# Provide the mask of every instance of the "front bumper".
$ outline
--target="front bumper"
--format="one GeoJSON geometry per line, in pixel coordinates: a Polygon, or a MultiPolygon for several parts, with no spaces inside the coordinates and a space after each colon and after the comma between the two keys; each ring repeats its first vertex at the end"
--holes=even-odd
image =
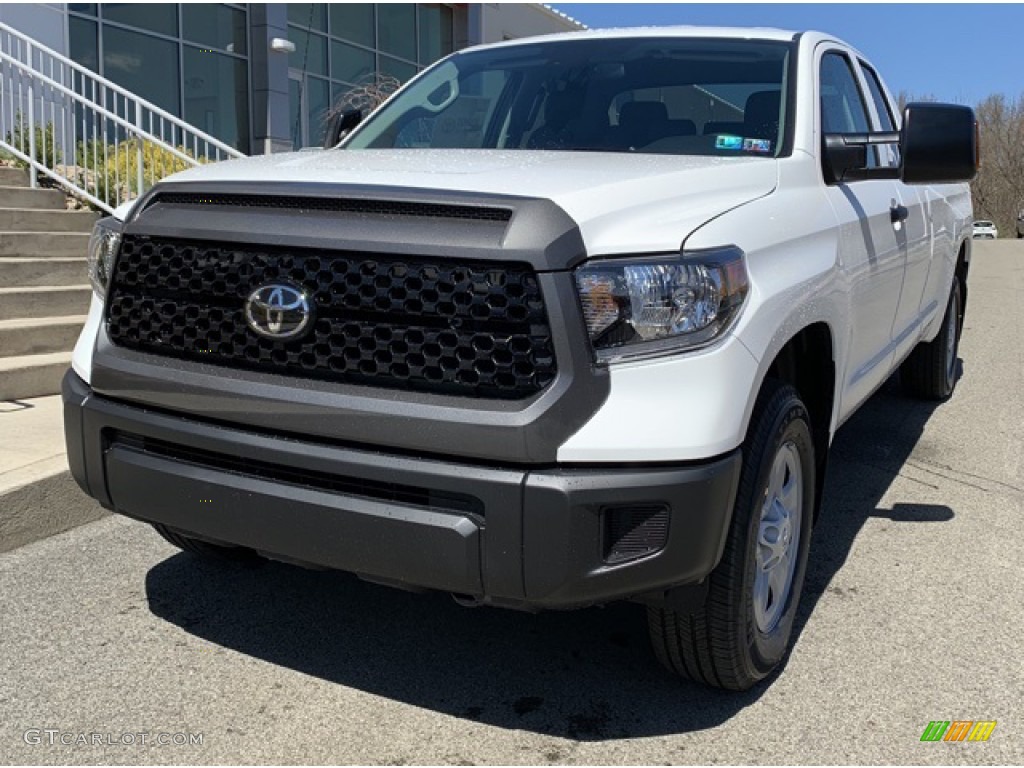
{"type": "Polygon", "coordinates": [[[68,371],[63,387],[69,466],[80,487],[106,507],[136,519],[158,523],[202,539],[248,547],[277,559],[353,572],[367,579],[403,587],[443,590],[499,605],[527,608],[569,608],[649,594],[702,580],[717,564],[724,546],[741,466],[740,451],[697,465],[640,467],[496,467],[392,453],[245,430],[140,407],[96,395],[75,373],[68,371]],[[623,533],[610,519],[636,507],[667,509],[667,522],[656,550],[623,562],[609,563],[609,537],[623,533]]]}

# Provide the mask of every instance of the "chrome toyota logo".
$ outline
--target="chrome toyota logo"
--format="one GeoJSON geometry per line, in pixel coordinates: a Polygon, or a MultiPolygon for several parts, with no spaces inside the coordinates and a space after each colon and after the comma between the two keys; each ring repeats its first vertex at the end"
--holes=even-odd
{"type": "Polygon", "coordinates": [[[281,340],[296,337],[308,328],[311,317],[311,312],[309,299],[304,291],[287,284],[270,284],[259,287],[250,294],[245,305],[246,320],[250,328],[258,334],[267,338],[281,340]]]}

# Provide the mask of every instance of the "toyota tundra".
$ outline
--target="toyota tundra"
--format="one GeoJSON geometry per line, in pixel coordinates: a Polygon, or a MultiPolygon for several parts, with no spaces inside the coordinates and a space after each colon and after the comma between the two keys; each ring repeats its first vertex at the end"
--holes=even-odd
{"type": "Polygon", "coordinates": [[[265,558],[345,571],[398,588],[450,592],[459,602],[535,610],[633,600],[646,606],[655,653],[672,672],[710,685],[743,690],[765,678],[783,659],[791,638],[832,439],[840,425],[896,371],[910,394],[941,401],[954,391],[971,253],[972,209],[967,182],[976,172],[975,116],[967,107],[917,102],[900,111],[878,73],[858,51],[828,34],[760,29],[654,28],[574,33],[507,42],[460,51],[425,70],[366,118],[350,110],[332,123],[330,148],[222,162],[173,175],[96,225],[89,249],[94,298],[63,387],[69,464],[80,487],[110,510],[150,523],[169,541],[189,552],[224,558],[265,558]]]}

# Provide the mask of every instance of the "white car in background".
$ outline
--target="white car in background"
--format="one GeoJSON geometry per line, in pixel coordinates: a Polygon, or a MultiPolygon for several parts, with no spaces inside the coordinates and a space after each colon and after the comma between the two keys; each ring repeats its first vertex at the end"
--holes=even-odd
{"type": "Polygon", "coordinates": [[[998,229],[992,221],[984,220],[976,220],[973,225],[972,237],[976,239],[982,238],[995,239],[998,237],[998,229]]]}

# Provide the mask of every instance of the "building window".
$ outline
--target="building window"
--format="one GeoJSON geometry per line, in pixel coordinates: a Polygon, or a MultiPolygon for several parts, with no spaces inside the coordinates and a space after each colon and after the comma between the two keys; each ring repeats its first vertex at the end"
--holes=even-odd
{"type": "Polygon", "coordinates": [[[326,5],[322,4],[296,3],[288,3],[288,17],[289,23],[323,32],[327,31],[327,24],[326,5]]]}
{"type": "Polygon", "coordinates": [[[416,8],[414,4],[377,4],[378,24],[378,41],[380,50],[390,55],[412,61],[417,59],[417,50],[416,8]]]}
{"type": "Polygon", "coordinates": [[[344,38],[358,45],[371,49],[376,47],[374,17],[374,8],[372,4],[357,4],[339,3],[330,5],[330,26],[332,34],[338,37],[344,38]]]}
{"type": "Polygon", "coordinates": [[[331,103],[336,102],[352,87],[366,81],[375,72],[392,76],[404,83],[413,77],[418,71],[454,50],[455,11],[447,4],[377,4],[340,3],[336,4],[288,4],[289,36],[297,50],[289,55],[291,115],[293,145],[297,147],[319,145],[324,133],[324,122],[331,103]],[[331,97],[321,109],[326,92],[319,78],[326,75],[331,97]]]}
{"type": "Polygon", "coordinates": [[[295,51],[289,54],[289,67],[295,69],[319,75],[328,75],[328,53],[327,38],[323,35],[312,32],[290,25],[289,37],[295,45],[295,51]]]}
{"type": "Polygon", "coordinates": [[[248,144],[248,86],[247,65],[244,60],[214,52],[210,49],[204,49],[186,45],[184,49],[184,119],[190,124],[230,145],[238,147],[248,144]]]}
{"type": "Polygon", "coordinates": [[[182,5],[183,38],[219,51],[243,55],[248,53],[246,13],[242,10],[222,5],[196,3],[182,5]]]}
{"type": "Polygon", "coordinates": [[[451,7],[439,4],[420,4],[418,8],[419,16],[419,62],[423,64],[430,64],[454,51],[454,15],[451,7]]]}
{"type": "Polygon", "coordinates": [[[103,18],[108,21],[171,37],[177,36],[179,31],[178,22],[178,6],[174,4],[150,3],[102,3],[101,8],[103,18]]]}
{"type": "Polygon", "coordinates": [[[96,22],[87,19],[71,16],[69,20],[69,54],[72,59],[83,66],[95,72],[100,71],[99,60],[98,27],[96,22]]]}
{"type": "Polygon", "coordinates": [[[374,55],[372,51],[339,41],[331,41],[331,79],[353,83],[357,82],[373,74],[376,68],[374,55]]]}
{"type": "Polygon", "coordinates": [[[103,4],[69,4],[69,51],[72,59],[183,120],[248,154],[250,147],[248,7],[229,4],[103,4]]]}
{"type": "Polygon", "coordinates": [[[102,75],[135,94],[178,116],[181,115],[181,94],[179,74],[179,47],[174,42],[131,30],[104,24],[102,40],[102,75]],[[152,75],[156,72],[160,73],[159,78],[152,75]]]}

